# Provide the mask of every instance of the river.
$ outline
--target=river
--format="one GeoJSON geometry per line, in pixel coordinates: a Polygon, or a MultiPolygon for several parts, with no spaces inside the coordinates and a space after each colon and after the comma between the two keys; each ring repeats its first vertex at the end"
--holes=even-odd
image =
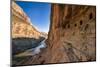
{"type": "Polygon", "coordinates": [[[14,56],[17,57],[28,56],[32,56],[40,53],[41,52],[41,48],[46,48],[46,44],[45,41],[47,39],[42,40],[44,41],[41,41],[37,47],[29,49],[23,52],[16,55],[14,56]]]}

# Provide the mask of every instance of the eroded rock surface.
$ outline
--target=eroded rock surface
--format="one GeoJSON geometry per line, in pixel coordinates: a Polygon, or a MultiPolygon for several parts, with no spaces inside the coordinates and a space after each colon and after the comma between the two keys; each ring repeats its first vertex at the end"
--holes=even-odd
{"type": "Polygon", "coordinates": [[[94,6],[75,5],[62,5],[54,4],[52,5],[51,18],[51,24],[49,33],[47,42],[48,46],[48,52],[50,57],[47,61],[51,63],[68,62],[85,61],[92,61],[96,60],[96,26],[95,28],[96,24],[96,7],[94,6]]]}

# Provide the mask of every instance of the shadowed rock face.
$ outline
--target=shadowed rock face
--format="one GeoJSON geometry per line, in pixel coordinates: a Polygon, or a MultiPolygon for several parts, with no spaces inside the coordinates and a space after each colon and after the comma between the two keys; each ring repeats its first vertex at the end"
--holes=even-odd
{"type": "Polygon", "coordinates": [[[74,5],[62,5],[54,4],[52,5],[51,18],[51,24],[49,33],[47,43],[49,48],[48,51],[50,57],[51,58],[47,61],[51,63],[68,62],[85,61],[91,61],[96,60],[96,26],[95,28],[96,24],[96,7],[94,6],[90,6],[74,5]]]}

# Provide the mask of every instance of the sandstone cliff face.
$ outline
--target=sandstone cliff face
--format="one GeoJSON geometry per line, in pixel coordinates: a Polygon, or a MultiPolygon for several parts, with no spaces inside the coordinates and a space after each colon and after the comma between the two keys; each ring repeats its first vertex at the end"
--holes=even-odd
{"type": "Polygon", "coordinates": [[[90,6],[74,5],[62,5],[54,4],[52,5],[51,18],[51,24],[49,33],[48,38],[48,43],[47,43],[49,48],[48,51],[50,57],[49,60],[46,60],[50,63],[68,62],[85,61],[91,61],[96,60],[96,26],[95,28],[96,24],[96,7],[94,6],[90,6]]]}
{"type": "Polygon", "coordinates": [[[35,29],[35,26],[34,28],[29,18],[24,12],[16,3],[12,2],[12,37],[14,38],[23,37],[34,38],[39,39],[39,38],[41,35],[41,33],[35,29]]]}

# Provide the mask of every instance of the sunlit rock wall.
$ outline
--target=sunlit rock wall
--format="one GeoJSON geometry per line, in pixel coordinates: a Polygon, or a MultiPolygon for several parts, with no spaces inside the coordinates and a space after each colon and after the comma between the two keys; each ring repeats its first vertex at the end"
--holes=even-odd
{"type": "Polygon", "coordinates": [[[44,40],[46,35],[44,36],[43,37],[42,33],[37,30],[35,26],[33,26],[32,21],[31,23],[30,19],[23,10],[23,9],[14,2],[12,2],[12,10],[11,8],[12,12],[12,16],[11,19],[12,17],[11,27],[12,41],[12,51],[14,52],[12,52],[14,55],[24,51],[28,49],[34,48],[38,46],[41,41],[44,40]]]}
{"type": "Polygon", "coordinates": [[[14,2],[12,2],[12,36],[13,38],[22,37],[34,38],[38,39],[41,35],[42,34],[38,31],[36,29],[32,24],[29,18],[21,8],[14,2]]]}

